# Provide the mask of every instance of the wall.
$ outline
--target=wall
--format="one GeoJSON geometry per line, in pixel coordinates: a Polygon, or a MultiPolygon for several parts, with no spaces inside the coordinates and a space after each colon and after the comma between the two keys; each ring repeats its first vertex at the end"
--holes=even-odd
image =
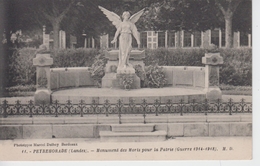
{"type": "MultiPolygon", "coordinates": [[[[53,90],[61,88],[73,87],[88,86],[93,86],[94,82],[88,70],[88,67],[75,67],[73,68],[51,68],[51,89],[53,90]]],[[[167,85],[171,85],[175,87],[178,86],[201,87],[202,88],[206,87],[205,86],[205,68],[203,67],[196,67],[176,66],[162,66],[167,80],[167,85]]]]}
{"type": "Polygon", "coordinates": [[[178,86],[182,86],[199,87],[204,88],[205,86],[205,67],[195,67],[177,66],[163,66],[163,68],[165,75],[167,79],[167,84],[175,87],[178,86]]]}
{"type": "Polygon", "coordinates": [[[50,69],[51,77],[51,90],[54,90],[60,88],[72,87],[89,86],[93,86],[94,84],[93,78],[92,80],[89,70],[88,72],[88,67],[74,67],[72,68],[52,68],[50,69]]]}
{"type": "MultiPolygon", "coordinates": [[[[81,117],[39,117],[30,118],[24,117],[4,118],[0,119],[0,140],[11,139],[30,139],[59,138],[99,138],[99,131],[111,131],[111,124],[118,124],[119,120],[116,115],[107,117],[103,115],[95,116],[89,115],[91,116],[81,117]]],[[[147,115],[146,120],[147,125],[150,123],[155,124],[155,130],[165,130],[168,137],[207,137],[252,136],[252,115],[249,114],[218,115],[209,114],[211,115],[188,115],[184,116],[168,115],[155,116],[153,115],[147,115]]],[[[142,115],[130,116],[124,115],[120,118],[122,123],[143,123],[144,121],[142,115]]]]}
{"type": "MultiPolygon", "coordinates": [[[[187,46],[185,47],[183,41],[184,41],[183,37],[184,31],[178,31],[176,32],[175,41],[175,47],[170,47],[172,48],[199,48],[199,46],[193,46],[195,47],[189,46],[187,46]]],[[[201,36],[201,48],[206,47],[207,47],[212,43],[211,40],[211,30],[207,30],[203,32],[199,32],[201,36]]],[[[158,42],[158,34],[154,31],[145,31],[140,33],[144,33],[146,32],[147,34],[147,39],[151,38],[152,37],[148,35],[148,33],[154,33],[153,37],[151,41],[157,41],[155,42],[147,42],[147,45],[143,47],[148,48],[154,49],[158,48],[153,46],[149,47],[149,44],[154,43],[156,47],[157,44],[158,46],[157,40],[158,42]]],[[[233,43],[235,48],[240,47],[240,43],[239,39],[240,37],[240,33],[238,32],[234,32],[234,36],[233,43]]],[[[101,36],[100,41],[102,43],[102,47],[100,48],[107,48],[109,43],[107,39],[111,36],[105,35],[103,36],[101,36]]],[[[214,29],[219,31],[219,35],[223,34],[224,30],[219,30],[218,28],[214,29]]],[[[218,43],[218,47],[226,47],[224,46],[220,46],[219,44],[223,39],[220,38],[218,43]]],[[[251,45],[249,42],[244,46],[249,47],[251,47],[252,43],[251,45]]],[[[170,46],[166,44],[165,44],[165,48],[167,48],[170,46]]],[[[192,36],[190,42],[192,43],[192,36]]],[[[246,35],[250,35],[252,34],[248,34],[246,35]]],[[[167,38],[166,35],[165,38],[167,38]]],[[[168,42],[164,42],[166,43],[168,42]]],[[[142,46],[142,43],[141,44],[142,46]]]]}

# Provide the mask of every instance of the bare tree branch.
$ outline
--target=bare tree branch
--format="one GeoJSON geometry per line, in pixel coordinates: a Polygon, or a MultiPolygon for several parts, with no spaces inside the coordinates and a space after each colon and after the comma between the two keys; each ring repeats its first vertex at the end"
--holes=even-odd
{"type": "Polygon", "coordinates": [[[55,17],[59,16],[59,11],[54,2],[54,0],[52,0],[52,10],[53,14],[55,17]]]}
{"type": "Polygon", "coordinates": [[[235,12],[237,8],[242,1],[243,0],[235,0],[231,1],[234,2],[230,7],[230,9],[233,11],[231,12],[235,12]]]}
{"type": "Polygon", "coordinates": [[[75,2],[75,0],[72,0],[71,2],[66,8],[58,17],[58,18],[60,22],[69,11],[71,7],[72,7],[75,2]]]}
{"type": "Polygon", "coordinates": [[[45,18],[51,22],[54,20],[54,17],[53,17],[45,12],[42,12],[45,18]]]}
{"type": "Polygon", "coordinates": [[[219,0],[215,0],[215,4],[216,4],[223,14],[224,15],[226,15],[226,12],[224,8],[220,3],[219,0]]]}

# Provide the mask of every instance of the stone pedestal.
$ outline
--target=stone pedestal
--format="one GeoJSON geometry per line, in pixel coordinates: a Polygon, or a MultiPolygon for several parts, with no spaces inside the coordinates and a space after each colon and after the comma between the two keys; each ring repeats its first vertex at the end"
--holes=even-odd
{"type": "Polygon", "coordinates": [[[36,58],[33,59],[33,65],[36,66],[36,73],[37,71],[36,81],[37,89],[34,96],[35,104],[38,105],[43,103],[48,104],[51,102],[51,98],[50,81],[50,67],[53,63],[53,59],[50,56],[50,54],[38,54],[37,53],[36,58]]]}
{"type": "Polygon", "coordinates": [[[205,64],[205,87],[204,91],[206,92],[206,97],[211,101],[215,101],[218,99],[222,99],[222,93],[219,87],[219,65],[223,64],[223,57],[220,56],[220,53],[207,53],[206,52],[205,57],[202,58],[202,63],[205,64]]]}
{"type": "Polygon", "coordinates": [[[136,89],[140,88],[140,79],[135,73],[135,69],[133,68],[138,65],[144,70],[144,65],[143,60],[145,56],[144,51],[137,50],[133,50],[131,51],[129,60],[130,64],[132,64],[133,67],[127,66],[126,68],[118,69],[117,70],[118,64],[118,60],[119,50],[110,50],[112,51],[107,51],[105,56],[108,59],[105,70],[105,75],[102,79],[102,88],[116,88],[125,89],[125,86],[122,84],[124,80],[127,81],[132,80],[132,83],[130,89],[136,89]]]}

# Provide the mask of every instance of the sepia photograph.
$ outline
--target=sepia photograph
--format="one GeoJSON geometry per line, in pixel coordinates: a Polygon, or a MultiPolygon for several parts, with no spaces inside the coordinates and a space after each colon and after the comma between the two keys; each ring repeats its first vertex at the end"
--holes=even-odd
{"type": "Polygon", "coordinates": [[[0,157],[0,161],[155,161],[214,160],[253,160],[253,129],[252,116],[253,112],[252,63],[253,46],[252,27],[252,0],[0,0],[0,157]]]}

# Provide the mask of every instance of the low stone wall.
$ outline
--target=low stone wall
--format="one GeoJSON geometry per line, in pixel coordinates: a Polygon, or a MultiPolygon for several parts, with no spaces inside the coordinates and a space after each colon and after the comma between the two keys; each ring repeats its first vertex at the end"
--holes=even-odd
{"type": "MultiPolygon", "coordinates": [[[[74,67],[70,68],[51,68],[50,71],[51,83],[50,81],[51,90],[53,90],[61,88],[71,87],[88,86],[93,86],[94,82],[88,70],[88,67],[74,67]]],[[[171,85],[175,87],[178,86],[182,86],[199,87],[204,88],[205,86],[205,67],[197,67],[175,66],[162,66],[166,77],[167,79],[167,85],[171,85]]]]}
{"type": "MultiPolygon", "coordinates": [[[[51,117],[18,118],[4,118],[0,120],[0,139],[4,140],[7,139],[21,139],[66,138],[99,138],[99,131],[111,131],[111,124],[118,124],[118,117],[114,116],[107,117],[101,116],[89,116],[87,117],[58,117],[60,118],[51,117]]],[[[165,115],[159,116],[147,116],[145,120],[147,124],[155,124],[155,130],[165,130],[168,137],[207,137],[252,136],[252,115],[245,114],[241,115],[214,115],[202,116],[198,115],[182,116],[169,116],[165,115]]],[[[136,116],[122,116],[121,121],[123,124],[128,123],[135,123],[140,124],[144,122],[144,118],[140,115],[136,116]]]]}
{"type": "Polygon", "coordinates": [[[178,86],[182,86],[199,87],[204,88],[205,86],[205,67],[194,67],[188,66],[190,67],[184,66],[163,66],[163,69],[167,79],[167,84],[175,87],[178,86]]]}
{"type": "Polygon", "coordinates": [[[93,78],[92,80],[89,70],[88,72],[88,67],[73,67],[71,68],[51,68],[50,71],[50,80],[51,80],[50,84],[51,90],[53,90],[61,88],[72,87],[89,86],[93,86],[94,84],[93,78]]]}

